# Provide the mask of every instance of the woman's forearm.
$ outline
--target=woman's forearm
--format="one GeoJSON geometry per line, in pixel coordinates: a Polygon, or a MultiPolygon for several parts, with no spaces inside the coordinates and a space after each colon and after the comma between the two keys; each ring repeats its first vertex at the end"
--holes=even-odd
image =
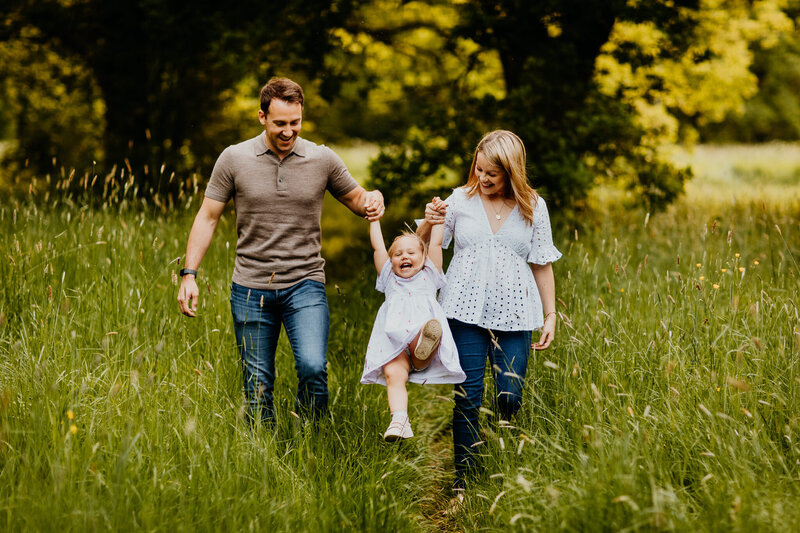
{"type": "Polygon", "coordinates": [[[531,269],[537,285],[545,316],[555,312],[555,284],[552,263],[548,263],[544,265],[531,264],[531,269]]]}

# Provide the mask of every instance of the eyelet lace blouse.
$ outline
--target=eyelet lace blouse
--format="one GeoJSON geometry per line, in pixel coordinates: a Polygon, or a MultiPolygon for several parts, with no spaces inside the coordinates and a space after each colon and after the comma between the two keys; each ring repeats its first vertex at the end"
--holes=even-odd
{"type": "Polygon", "coordinates": [[[446,214],[443,247],[447,248],[455,237],[454,255],[446,273],[447,285],[440,290],[439,299],[447,317],[489,329],[504,331],[521,331],[539,329],[544,323],[541,299],[529,262],[542,265],[558,260],[562,255],[553,243],[551,226],[545,201],[538,196],[534,212],[533,225],[528,225],[516,205],[495,235],[492,231],[489,220],[478,194],[468,198],[465,188],[456,188],[446,202],[448,206],[446,214]]]}

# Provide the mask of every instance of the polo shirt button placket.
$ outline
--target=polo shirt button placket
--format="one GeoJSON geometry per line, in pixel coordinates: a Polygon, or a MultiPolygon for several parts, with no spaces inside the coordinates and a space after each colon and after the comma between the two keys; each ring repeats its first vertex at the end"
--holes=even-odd
{"type": "Polygon", "coordinates": [[[282,176],[281,170],[283,165],[283,161],[278,162],[277,177],[277,191],[286,191],[285,178],[284,174],[282,176]]]}

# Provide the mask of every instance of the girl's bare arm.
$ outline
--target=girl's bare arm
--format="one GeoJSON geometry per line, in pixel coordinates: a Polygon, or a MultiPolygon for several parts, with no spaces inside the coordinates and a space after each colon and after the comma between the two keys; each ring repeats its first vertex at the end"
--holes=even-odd
{"type": "Polygon", "coordinates": [[[421,224],[418,227],[416,233],[424,242],[429,243],[431,236],[431,228],[436,225],[443,224],[445,215],[446,214],[447,204],[437,197],[435,197],[430,203],[426,204],[425,217],[421,224]]]}
{"type": "Polygon", "coordinates": [[[443,259],[442,246],[444,234],[444,225],[442,224],[431,225],[430,232],[430,240],[428,248],[428,256],[433,263],[440,272],[443,268],[443,259]]]}
{"type": "Polygon", "coordinates": [[[385,245],[383,238],[379,220],[370,221],[369,228],[371,245],[372,245],[374,251],[373,256],[375,268],[379,274],[389,257],[385,245]]]}

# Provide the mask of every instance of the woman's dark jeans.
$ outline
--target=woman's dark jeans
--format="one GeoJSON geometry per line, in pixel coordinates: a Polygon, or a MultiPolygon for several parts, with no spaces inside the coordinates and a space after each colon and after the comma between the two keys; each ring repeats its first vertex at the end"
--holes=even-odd
{"type": "Polygon", "coordinates": [[[453,420],[453,433],[456,475],[455,488],[461,488],[467,471],[474,463],[475,444],[480,440],[478,427],[479,411],[482,404],[486,363],[488,357],[495,384],[494,412],[501,420],[509,420],[520,408],[531,343],[532,331],[492,331],[453,319],[448,319],[458,351],[461,366],[466,375],[465,382],[455,386],[455,404],[453,420]]]}

